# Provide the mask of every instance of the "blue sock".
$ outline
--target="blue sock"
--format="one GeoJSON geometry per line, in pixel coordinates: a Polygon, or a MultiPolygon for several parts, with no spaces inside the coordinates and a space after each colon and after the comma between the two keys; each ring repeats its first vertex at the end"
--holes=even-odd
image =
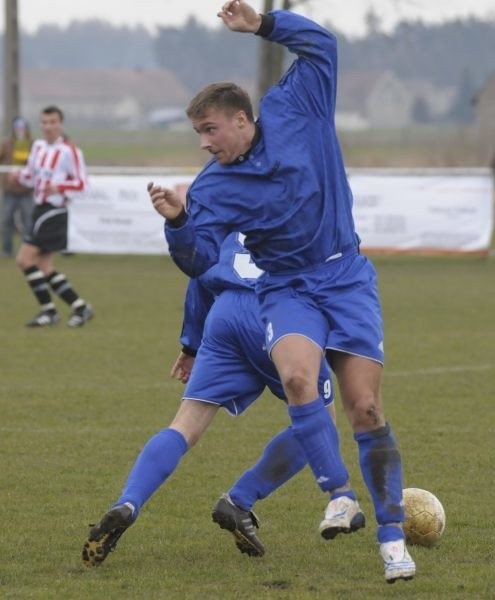
{"type": "Polygon", "coordinates": [[[379,544],[387,542],[396,541],[400,539],[405,539],[405,535],[401,527],[392,525],[379,526],[377,532],[377,539],[379,544]]]}
{"type": "Polygon", "coordinates": [[[292,428],[288,427],[270,440],[258,462],[244,473],[229,491],[230,497],[235,504],[244,510],[250,511],[256,501],[265,498],[299,472],[307,463],[303,450],[292,432],[292,428]]]}
{"type": "Polygon", "coordinates": [[[330,491],[346,484],[349,478],[347,470],[340,455],[338,433],[321,397],[305,405],[287,407],[292,423],[293,433],[302,447],[306,458],[320,487],[324,491],[330,491]]]}
{"type": "Polygon", "coordinates": [[[337,492],[331,494],[331,500],[333,500],[337,498],[345,496],[353,500],[356,500],[356,496],[353,490],[349,489],[350,490],[346,490],[337,492]]]}
{"type": "MultiPolygon", "coordinates": [[[[404,509],[402,503],[402,468],[399,450],[395,439],[388,424],[383,427],[371,431],[355,434],[354,437],[358,444],[361,470],[365,482],[371,495],[374,506],[377,521],[380,526],[402,523],[405,518],[404,509]]],[[[386,535],[387,528],[379,527],[384,530],[381,535],[386,535]]],[[[398,539],[396,530],[394,539],[398,539]]],[[[397,525],[392,529],[397,530],[397,525]]]]}
{"type": "Polygon", "coordinates": [[[127,502],[132,504],[135,508],[134,519],[138,516],[140,509],[156,490],[163,484],[176,468],[181,458],[188,450],[187,442],[181,433],[173,429],[167,428],[154,435],[146,444],[139,455],[131,470],[121,495],[113,507],[127,502]]]}

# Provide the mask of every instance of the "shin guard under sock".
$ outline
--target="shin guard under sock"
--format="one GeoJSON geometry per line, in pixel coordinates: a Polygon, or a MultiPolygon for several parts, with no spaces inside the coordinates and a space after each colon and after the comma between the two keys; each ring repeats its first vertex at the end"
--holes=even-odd
{"type": "Polygon", "coordinates": [[[151,496],[168,478],[174,471],[182,457],[188,450],[187,442],[181,433],[173,429],[167,428],[154,435],[143,448],[130,472],[120,498],[115,502],[114,507],[128,502],[135,507],[134,518],[136,518],[142,506],[151,496]]]}
{"type": "Polygon", "coordinates": [[[85,305],[85,302],[81,299],[63,273],[54,272],[47,276],[47,281],[54,292],[68,305],[75,309],[85,305]]]}
{"type": "Polygon", "coordinates": [[[24,270],[24,274],[32,292],[44,311],[55,312],[55,306],[52,301],[48,283],[42,271],[35,266],[31,266],[24,270]]]}
{"type": "Polygon", "coordinates": [[[330,491],[336,488],[344,486],[348,481],[348,473],[340,455],[338,434],[335,426],[322,400],[319,396],[315,401],[302,405],[296,406],[292,405],[287,408],[292,422],[293,433],[303,449],[306,458],[320,487],[324,491],[330,491]]]}
{"type": "Polygon", "coordinates": [[[389,425],[387,424],[383,427],[371,431],[355,434],[354,437],[358,444],[360,463],[363,478],[371,495],[375,510],[376,518],[379,525],[386,525],[402,523],[405,517],[402,502],[402,466],[398,447],[389,425]]]}
{"type": "Polygon", "coordinates": [[[229,491],[229,496],[235,504],[244,510],[250,511],[256,501],[266,497],[286,482],[302,469],[307,463],[303,450],[292,432],[292,428],[288,427],[270,440],[258,462],[244,473],[229,491]]]}

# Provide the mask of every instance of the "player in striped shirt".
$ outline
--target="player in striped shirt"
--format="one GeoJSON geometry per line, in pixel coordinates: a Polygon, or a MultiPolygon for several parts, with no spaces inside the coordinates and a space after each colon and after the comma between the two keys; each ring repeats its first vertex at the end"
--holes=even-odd
{"type": "Polygon", "coordinates": [[[67,324],[71,327],[80,327],[93,317],[93,311],[90,305],[78,295],[65,275],[56,271],[54,265],[54,257],[56,252],[66,249],[67,245],[68,212],[67,205],[71,196],[83,191],[86,185],[86,169],[82,152],[63,135],[62,131],[64,119],[63,113],[57,106],[48,106],[41,111],[41,127],[44,138],[34,141],[26,167],[12,174],[16,182],[33,189],[34,205],[31,227],[25,236],[17,256],[17,263],[41,308],[40,313],[26,323],[26,327],[43,327],[57,324],[60,318],[52,299],[51,291],[56,294],[71,307],[72,311],[67,324]]]}

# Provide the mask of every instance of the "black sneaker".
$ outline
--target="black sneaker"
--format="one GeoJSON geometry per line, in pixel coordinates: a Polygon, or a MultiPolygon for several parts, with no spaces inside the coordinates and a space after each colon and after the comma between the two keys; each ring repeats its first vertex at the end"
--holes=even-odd
{"type": "Polygon", "coordinates": [[[105,514],[98,524],[90,526],[89,536],[83,547],[82,554],[83,562],[88,566],[97,566],[103,562],[110,552],[114,551],[118,541],[127,528],[133,523],[133,512],[131,508],[125,504],[113,508],[105,514]]]}
{"type": "Polygon", "coordinates": [[[230,531],[234,536],[236,545],[241,552],[253,556],[262,556],[265,552],[265,548],[256,535],[255,528],[259,528],[259,521],[255,514],[251,511],[244,511],[233,503],[228,494],[222,495],[213,508],[212,513],[212,520],[216,523],[223,529],[230,531]]]}
{"type": "Polygon", "coordinates": [[[26,323],[26,327],[31,328],[37,328],[51,326],[56,325],[60,321],[60,317],[56,311],[48,310],[50,311],[42,311],[36,316],[32,319],[26,323]]]}
{"type": "Polygon", "coordinates": [[[68,321],[68,326],[74,328],[78,327],[82,327],[87,321],[91,320],[94,316],[94,312],[92,308],[89,304],[87,304],[74,310],[70,317],[68,321]]]}

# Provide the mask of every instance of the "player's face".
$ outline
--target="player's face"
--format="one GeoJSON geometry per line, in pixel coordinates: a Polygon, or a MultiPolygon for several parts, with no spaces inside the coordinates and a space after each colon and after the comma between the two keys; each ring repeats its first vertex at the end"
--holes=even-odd
{"type": "Polygon", "coordinates": [[[50,113],[46,114],[41,114],[41,129],[43,133],[45,139],[48,143],[52,143],[61,136],[62,132],[63,123],[60,117],[57,113],[50,113]]]}
{"type": "Polygon", "coordinates": [[[247,125],[248,121],[244,112],[240,111],[232,115],[220,110],[211,108],[203,117],[191,120],[194,130],[199,134],[201,148],[211,153],[220,164],[228,164],[232,162],[248,148],[250,142],[246,143],[247,125]]]}

